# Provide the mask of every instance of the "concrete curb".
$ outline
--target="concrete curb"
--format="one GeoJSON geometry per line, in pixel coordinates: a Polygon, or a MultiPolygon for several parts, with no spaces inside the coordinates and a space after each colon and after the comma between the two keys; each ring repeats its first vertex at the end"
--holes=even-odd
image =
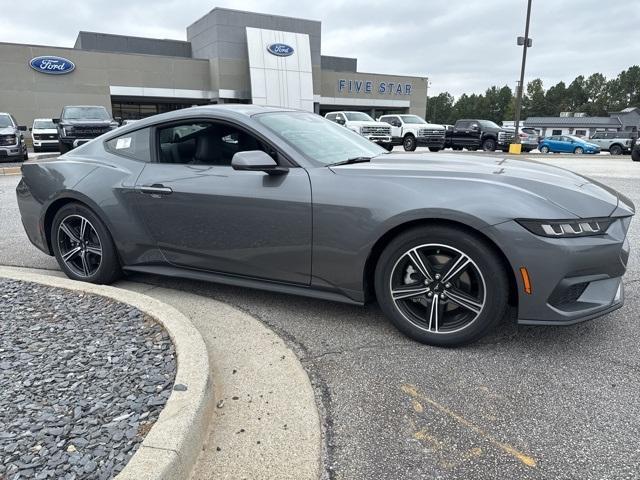
{"type": "Polygon", "coordinates": [[[0,167],[0,175],[20,175],[21,173],[21,168],[19,167],[0,167]]]}
{"type": "Polygon", "coordinates": [[[158,300],[139,293],[108,286],[78,282],[56,276],[39,274],[21,268],[0,266],[0,277],[32,282],[65,289],[103,296],[135,307],[151,316],[166,329],[175,346],[177,361],[175,383],[188,386],[186,391],[173,391],[157,421],[147,435],[136,453],[116,479],[121,480],[165,480],[187,479],[196,461],[208,429],[208,424],[214,399],[212,392],[208,353],[202,336],[187,317],[174,308],[158,300]]]}

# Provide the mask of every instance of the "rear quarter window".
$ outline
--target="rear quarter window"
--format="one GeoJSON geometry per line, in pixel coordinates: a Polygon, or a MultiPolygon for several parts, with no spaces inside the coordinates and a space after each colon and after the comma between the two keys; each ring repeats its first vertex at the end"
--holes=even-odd
{"type": "Polygon", "coordinates": [[[109,140],[105,142],[105,148],[111,153],[133,159],[145,162],[150,162],[151,157],[150,152],[150,128],[145,128],[140,130],[129,132],[109,140]]]}

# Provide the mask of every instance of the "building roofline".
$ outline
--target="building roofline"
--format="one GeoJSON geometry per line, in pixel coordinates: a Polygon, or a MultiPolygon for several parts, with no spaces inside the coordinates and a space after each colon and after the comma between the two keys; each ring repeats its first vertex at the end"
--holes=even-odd
{"type": "Polygon", "coordinates": [[[296,17],[286,15],[282,15],[265,13],[250,11],[220,7],[215,7],[188,25],[190,26],[195,24],[202,20],[213,12],[216,11],[226,11],[230,12],[248,14],[264,16],[284,18],[289,19],[306,21],[310,22],[321,23],[321,20],[317,20],[313,19],[296,17]]]}
{"type": "Polygon", "coordinates": [[[106,36],[124,38],[129,38],[143,40],[160,41],[177,42],[189,44],[192,43],[187,40],[179,40],[177,39],[163,38],[145,37],[133,35],[120,34],[101,32],[90,31],[80,30],[76,38],[76,43],[81,34],[101,35],[106,36]]]}

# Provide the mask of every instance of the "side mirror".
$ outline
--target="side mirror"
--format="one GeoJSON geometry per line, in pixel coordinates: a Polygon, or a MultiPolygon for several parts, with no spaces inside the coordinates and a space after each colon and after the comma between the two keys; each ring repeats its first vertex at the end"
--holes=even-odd
{"type": "Polygon", "coordinates": [[[402,124],[398,121],[395,121],[391,124],[395,127],[401,127],[402,124]]]}
{"type": "Polygon", "coordinates": [[[120,125],[122,125],[122,118],[120,117],[114,117],[114,120],[120,125]]]}
{"type": "Polygon", "coordinates": [[[478,125],[471,125],[470,129],[475,132],[479,131],[480,129],[478,125]]]}
{"type": "Polygon", "coordinates": [[[288,172],[288,168],[279,166],[275,160],[271,156],[264,152],[259,150],[254,150],[250,151],[237,152],[232,159],[231,165],[234,170],[245,171],[262,171],[270,175],[276,175],[285,174],[288,172]]]}
{"type": "Polygon", "coordinates": [[[59,124],[60,122],[60,118],[55,118],[53,119],[52,120],[54,124],[59,124]]]}
{"type": "Polygon", "coordinates": [[[18,126],[18,130],[21,131],[27,131],[27,127],[25,126],[18,126]]]}
{"type": "Polygon", "coordinates": [[[32,127],[29,127],[29,129],[28,129],[31,133],[33,131],[32,127]]]}
{"type": "Polygon", "coordinates": [[[341,118],[337,118],[336,120],[336,124],[337,123],[341,125],[345,125],[345,120],[341,118]]]}

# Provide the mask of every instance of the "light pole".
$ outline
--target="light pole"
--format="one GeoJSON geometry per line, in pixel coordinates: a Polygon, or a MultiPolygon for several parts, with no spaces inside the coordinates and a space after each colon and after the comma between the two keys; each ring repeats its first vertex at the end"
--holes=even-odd
{"type": "Polygon", "coordinates": [[[527,49],[532,46],[532,41],[529,37],[529,31],[531,8],[532,0],[528,0],[526,20],[525,33],[525,37],[518,37],[517,44],[523,46],[522,60],[520,78],[519,84],[517,90],[515,114],[515,134],[514,143],[520,144],[519,129],[524,79],[526,61],[527,49]]]}

